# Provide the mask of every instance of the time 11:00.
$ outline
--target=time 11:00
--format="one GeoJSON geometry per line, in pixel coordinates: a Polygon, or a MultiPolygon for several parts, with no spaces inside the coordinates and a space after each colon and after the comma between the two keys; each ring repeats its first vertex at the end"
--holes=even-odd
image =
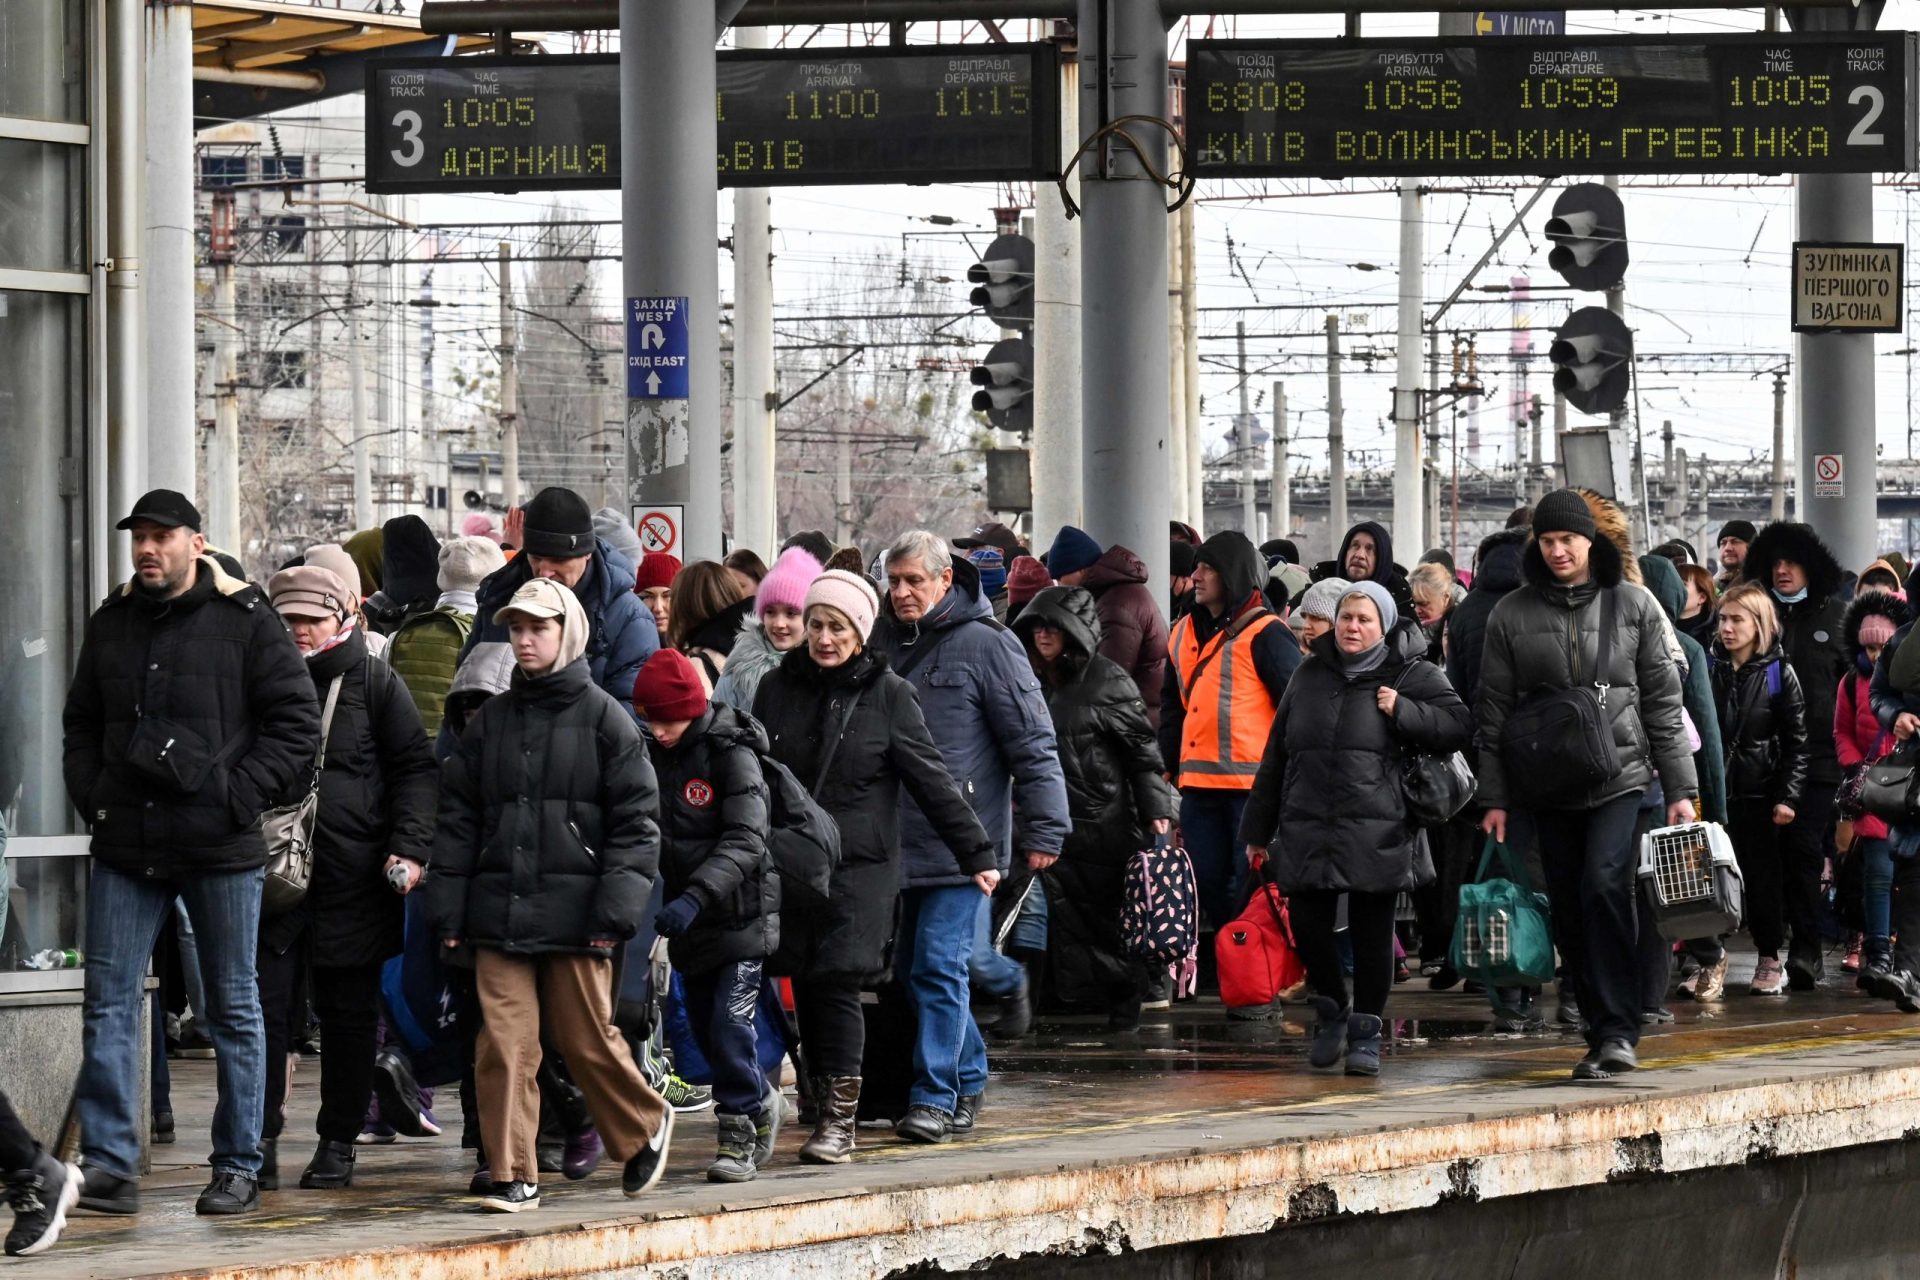
{"type": "MultiPolygon", "coordinates": [[[[996,117],[1008,115],[1023,117],[1029,113],[1031,93],[1029,85],[941,88],[935,91],[935,113],[936,118],[981,116],[996,117]]],[[[793,91],[786,94],[787,120],[861,119],[876,120],[882,107],[879,90],[857,89],[793,91]]]]}

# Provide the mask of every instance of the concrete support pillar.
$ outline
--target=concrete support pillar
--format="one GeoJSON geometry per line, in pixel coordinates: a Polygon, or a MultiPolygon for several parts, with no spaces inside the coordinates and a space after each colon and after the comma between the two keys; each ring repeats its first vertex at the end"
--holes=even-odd
{"type": "MultiPolygon", "coordinates": [[[[1035,369],[1032,464],[1033,539],[1045,544],[1063,524],[1081,525],[1085,518],[1082,483],[1083,463],[1081,222],[1069,219],[1057,184],[1044,182],[1036,184],[1034,226],[1035,264],[1033,341],[1035,369]]],[[[1078,143],[1078,63],[1068,56],[1061,65],[1062,150],[1067,155],[1078,143]]]]}
{"type": "Polygon", "coordinates": [[[1175,426],[1184,431],[1188,489],[1186,522],[1204,534],[1206,530],[1199,360],[1198,309],[1195,228],[1195,206],[1190,202],[1181,208],[1176,219],[1179,228],[1182,331],[1184,346],[1184,413],[1175,426]]]}
{"type": "MultiPolygon", "coordinates": [[[[779,544],[775,486],[777,378],[774,351],[770,192],[763,188],[741,188],[734,190],[733,249],[734,289],[733,326],[733,534],[735,543],[770,558],[779,544]]],[[[734,32],[737,49],[763,49],[769,46],[765,27],[741,27],[734,32]]]]}
{"type": "MultiPolygon", "coordinates": [[[[1423,382],[1422,301],[1424,242],[1422,197],[1417,183],[1408,180],[1400,186],[1399,306],[1398,311],[1397,364],[1394,394],[1395,446],[1395,486],[1392,535],[1402,559],[1411,564],[1427,547],[1420,419],[1420,391],[1423,382]]],[[[1344,535],[1343,527],[1329,531],[1336,541],[1344,535]]]]}
{"type": "MultiPolygon", "coordinates": [[[[144,289],[146,28],[141,0],[111,0],[106,9],[105,132],[108,166],[106,258],[112,263],[107,275],[107,367],[108,503],[114,520],[126,514],[147,486],[147,345],[144,289]]],[[[116,581],[126,568],[126,557],[117,550],[108,568],[116,581]]],[[[126,547],[125,535],[118,535],[115,548],[126,547]]]]}
{"type": "Polygon", "coordinates": [[[1184,292],[1181,261],[1182,247],[1182,219],[1169,219],[1168,235],[1169,288],[1168,292],[1169,448],[1168,482],[1171,518],[1190,522],[1188,471],[1190,464],[1186,431],[1186,382],[1184,292]]]}
{"type": "Polygon", "coordinates": [[[145,180],[147,368],[147,468],[149,485],[195,495],[196,419],[194,292],[195,240],[192,80],[193,42],[191,7],[168,0],[156,0],[147,7],[145,180]]]}
{"type": "MultiPolygon", "coordinates": [[[[1795,461],[1798,518],[1813,526],[1844,566],[1865,565],[1878,554],[1876,519],[1877,466],[1873,337],[1869,334],[1800,334],[1796,387],[1800,445],[1795,461]],[[1840,458],[1841,496],[1822,496],[1814,474],[1821,458],[1840,458]]],[[[1863,242],[1873,240],[1872,174],[1802,174],[1797,181],[1797,240],[1863,242]]]]}
{"type": "MultiPolygon", "coordinates": [[[[631,315],[633,299],[665,300],[685,317],[664,325],[666,346],[652,351],[672,356],[681,323],[688,340],[685,396],[649,395],[630,399],[627,414],[627,465],[630,506],[683,506],[680,545],[674,549],[683,559],[719,557],[722,552],[717,273],[713,269],[717,196],[715,10],[683,0],[620,0],[621,134],[625,180],[622,188],[624,314],[631,315]]],[[[629,361],[642,353],[632,349],[634,327],[629,323],[629,361]]]]}

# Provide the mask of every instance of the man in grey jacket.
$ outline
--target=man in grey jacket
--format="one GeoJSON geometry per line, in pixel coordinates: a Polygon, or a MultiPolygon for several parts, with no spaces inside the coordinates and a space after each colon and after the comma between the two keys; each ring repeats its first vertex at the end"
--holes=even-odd
{"type": "Polygon", "coordinates": [[[1482,662],[1477,716],[1483,828],[1504,841],[1510,807],[1531,815],[1545,868],[1556,940],[1587,1017],[1589,1051],[1574,1070],[1575,1079],[1602,1079],[1636,1067],[1641,1000],[1638,975],[1634,836],[1640,799],[1657,774],[1666,796],[1668,823],[1690,822],[1698,784],[1682,720],[1682,684],[1666,643],[1667,628],[1658,603],[1646,591],[1618,589],[1624,574],[1620,550],[1598,533],[1595,517],[1580,493],[1566,488],[1547,495],[1536,508],[1532,538],[1523,555],[1524,586],[1501,599],[1489,620],[1482,662]],[[1509,716],[1540,690],[1593,689],[1619,758],[1616,773],[1583,790],[1569,791],[1550,766],[1510,773],[1504,747],[1509,716]],[[1606,671],[1599,671],[1600,630],[1611,618],[1606,671]]]}
{"type": "MultiPolygon", "coordinates": [[[[886,554],[887,598],[872,640],[898,673],[915,686],[936,745],[995,846],[994,865],[963,866],[910,799],[901,797],[902,903],[895,967],[918,1012],[914,1083],[899,1133],[912,1140],[935,1143],[971,1131],[987,1078],[986,1046],[969,1010],[969,978],[995,886],[1009,869],[1016,846],[1034,871],[1053,865],[1070,829],[1066,789],[1051,718],[1038,680],[1019,641],[993,618],[972,563],[954,559],[939,535],[919,529],[903,535],[886,554]]],[[[1014,973],[994,990],[1018,1022],[1028,1004],[1024,973],[1014,973]]]]}

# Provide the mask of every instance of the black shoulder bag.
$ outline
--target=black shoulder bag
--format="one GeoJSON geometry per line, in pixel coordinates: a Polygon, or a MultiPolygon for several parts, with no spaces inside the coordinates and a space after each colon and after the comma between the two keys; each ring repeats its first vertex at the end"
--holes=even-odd
{"type": "MultiPolygon", "coordinates": [[[[1425,752],[1408,744],[1403,750],[1402,767],[1403,788],[1408,821],[1419,827],[1439,826],[1459,814],[1473,799],[1477,791],[1477,780],[1464,753],[1456,751],[1444,756],[1425,752]]],[[[1391,685],[1399,693],[1401,682],[1421,659],[1416,659],[1404,666],[1391,685]]]]}
{"type": "Polygon", "coordinates": [[[1600,593],[1600,627],[1595,674],[1591,685],[1580,683],[1577,630],[1573,658],[1575,678],[1572,688],[1539,688],[1523,697],[1505,722],[1501,751],[1513,803],[1524,809],[1550,809],[1577,802],[1621,769],[1609,715],[1607,678],[1616,616],[1616,589],[1604,587],[1600,593]]]}

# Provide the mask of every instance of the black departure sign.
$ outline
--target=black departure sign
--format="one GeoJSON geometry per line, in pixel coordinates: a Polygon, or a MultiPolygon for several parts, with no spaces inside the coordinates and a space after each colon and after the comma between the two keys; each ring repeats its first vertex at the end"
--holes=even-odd
{"type": "MultiPolygon", "coordinates": [[[[1057,54],[1049,44],[730,52],[717,54],[718,179],[721,186],[746,186],[1018,180],[1058,175],[1057,54]]],[[[367,189],[378,192],[495,192],[619,187],[621,171],[619,77],[616,57],[590,55],[383,59],[368,64],[367,101],[367,189]]]]}
{"type": "Polygon", "coordinates": [[[1600,173],[1758,173],[1906,171],[1915,168],[1913,76],[1916,36],[1905,31],[1841,36],[1826,35],[1271,41],[1193,41],[1188,59],[1188,169],[1198,177],[1461,175],[1600,173]]]}

